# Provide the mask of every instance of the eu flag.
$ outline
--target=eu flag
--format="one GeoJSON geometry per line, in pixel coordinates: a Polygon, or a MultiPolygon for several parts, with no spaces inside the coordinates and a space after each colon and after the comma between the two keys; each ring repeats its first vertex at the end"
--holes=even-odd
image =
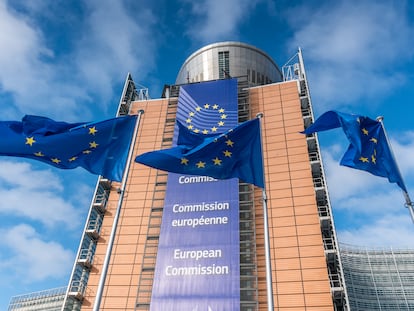
{"type": "Polygon", "coordinates": [[[367,171],[374,175],[388,178],[389,182],[398,184],[401,189],[407,192],[405,185],[394,158],[386,137],[382,124],[378,121],[363,116],[343,113],[335,111],[328,111],[320,116],[317,120],[302,133],[307,134],[331,129],[341,127],[349,140],[350,144],[339,164],[361,170],[367,171]]]}
{"type": "Polygon", "coordinates": [[[242,123],[236,127],[218,135],[206,135],[194,133],[183,126],[179,126],[178,142],[182,143],[172,148],[144,153],[136,157],[135,161],[161,170],[182,174],[208,176],[219,179],[239,178],[245,182],[264,188],[262,151],[260,133],[260,120],[256,118],[242,123]]]}
{"type": "Polygon", "coordinates": [[[27,115],[20,121],[0,121],[0,155],[22,157],[37,160],[62,169],[72,169],[78,167],[82,167],[92,173],[101,175],[113,181],[121,181],[137,116],[126,116],[93,123],[72,123],[60,122],[44,117],[27,115]]]}

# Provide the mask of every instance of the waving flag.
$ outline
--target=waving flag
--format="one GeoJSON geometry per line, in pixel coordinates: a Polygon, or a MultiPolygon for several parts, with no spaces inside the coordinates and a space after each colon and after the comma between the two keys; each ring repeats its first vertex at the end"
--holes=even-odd
{"type": "Polygon", "coordinates": [[[388,178],[389,182],[398,184],[401,189],[407,192],[405,185],[394,158],[386,137],[382,124],[378,121],[362,116],[343,113],[335,111],[328,111],[320,116],[317,120],[302,133],[307,134],[331,129],[341,127],[349,140],[350,144],[340,163],[341,165],[369,172],[374,175],[388,178]]]}
{"type": "Polygon", "coordinates": [[[260,187],[264,188],[262,152],[260,137],[260,119],[254,119],[240,124],[240,125],[221,134],[204,136],[203,134],[197,134],[181,125],[179,128],[178,141],[180,144],[172,148],[145,153],[136,157],[135,161],[162,170],[182,174],[208,176],[219,179],[239,178],[245,182],[254,184],[260,187]]]}
{"type": "Polygon", "coordinates": [[[136,120],[136,116],[126,116],[93,123],[73,123],[59,122],[44,117],[27,115],[20,121],[0,121],[0,155],[29,158],[40,161],[61,169],[72,169],[78,167],[82,167],[92,173],[101,175],[113,181],[121,181],[136,120]]]}

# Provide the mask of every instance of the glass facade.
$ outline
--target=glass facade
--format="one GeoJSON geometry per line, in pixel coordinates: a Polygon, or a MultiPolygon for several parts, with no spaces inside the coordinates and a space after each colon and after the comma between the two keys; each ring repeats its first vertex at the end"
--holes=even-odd
{"type": "Polygon", "coordinates": [[[7,311],[40,311],[38,310],[47,311],[56,311],[61,310],[63,303],[66,291],[66,287],[61,287],[59,288],[51,289],[22,295],[18,296],[12,297],[7,311]]]}
{"type": "Polygon", "coordinates": [[[340,251],[347,290],[349,302],[350,310],[354,311],[367,310],[414,310],[414,250],[370,249],[359,248],[347,245],[342,245],[340,251]]]}

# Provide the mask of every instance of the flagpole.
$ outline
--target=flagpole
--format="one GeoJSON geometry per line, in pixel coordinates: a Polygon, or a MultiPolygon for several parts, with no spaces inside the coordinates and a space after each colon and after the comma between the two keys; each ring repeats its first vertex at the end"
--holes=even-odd
{"type": "Polygon", "coordinates": [[[269,232],[268,217],[267,198],[266,189],[264,164],[263,153],[263,145],[261,131],[262,126],[261,126],[263,115],[263,113],[259,113],[255,116],[260,119],[260,138],[262,150],[263,174],[263,178],[264,184],[262,192],[263,202],[264,231],[265,252],[266,274],[267,293],[268,311],[273,311],[274,309],[272,282],[271,258],[270,253],[270,243],[269,232]]]}
{"type": "MultiPolygon", "coordinates": [[[[391,155],[395,164],[399,174],[400,174],[402,181],[402,176],[397,163],[395,159],[395,157],[385,129],[383,122],[384,116],[380,116],[375,119],[381,124],[385,137],[391,153],[391,155]]],[[[409,210],[412,221],[414,224],[414,212],[413,205],[414,205],[410,198],[408,193],[406,190],[402,189],[405,201],[405,205],[408,209],[409,210]]]]}
{"type": "Polygon", "coordinates": [[[115,237],[120,214],[124,196],[126,185],[131,164],[137,135],[141,116],[144,112],[143,110],[139,110],[133,134],[130,145],[128,156],[124,170],[120,189],[118,190],[119,196],[118,204],[114,218],[111,232],[104,261],[102,268],[102,271],[98,286],[97,292],[93,308],[93,311],[99,311],[105,282],[110,260],[113,245],[115,237]]]}

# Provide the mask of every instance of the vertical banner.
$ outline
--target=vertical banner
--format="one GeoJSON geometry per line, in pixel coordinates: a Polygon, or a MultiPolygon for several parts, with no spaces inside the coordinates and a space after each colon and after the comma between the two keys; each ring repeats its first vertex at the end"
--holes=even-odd
{"type": "MultiPolygon", "coordinates": [[[[192,176],[169,173],[157,257],[150,311],[219,311],[240,309],[240,285],[239,202],[238,179],[220,180],[203,176],[192,176]]],[[[228,79],[181,86],[178,102],[177,119],[195,133],[206,134],[218,134],[235,127],[237,123],[237,79],[228,79]]]]}

